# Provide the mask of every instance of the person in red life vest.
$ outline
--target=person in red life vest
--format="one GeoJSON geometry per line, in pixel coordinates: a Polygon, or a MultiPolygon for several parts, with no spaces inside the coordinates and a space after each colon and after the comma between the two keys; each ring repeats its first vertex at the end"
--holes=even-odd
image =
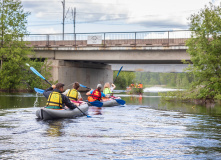
{"type": "Polygon", "coordinates": [[[97,85],[97,89],[95,90],[92,89],[92,90],[86,93],[86,95],[90,96],[88,98],[89,103],[90,102],[97,101],[101,101],[102,97],[106,97],[106,96],[102,91],[101,93],[102,86],[103,85],[99,84],[97,85]]]}

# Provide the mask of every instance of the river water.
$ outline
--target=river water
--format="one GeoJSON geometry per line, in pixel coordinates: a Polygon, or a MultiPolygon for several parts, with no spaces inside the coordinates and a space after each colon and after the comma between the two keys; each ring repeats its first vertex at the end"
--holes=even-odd
{"type": "Polygon", "coordinates": [[[38,160],[45,159],[49,160],[64,159],[88,160],[103,159],[110,159],[117,160],[122,159],[126,160],[141,159],[177,159],[181,160],[186,159],[221,159],[221,106],[208,107],[192,104],[161,102],[156,90],[147,89],[143,95],[127,95],[124,93],[116,93],[128,103],[124,106],[107,107],[100,109],[93,107],[90,108],[88,113],[91,117],[90,119],[85,116],[72,119],[67,119],[44,121],[36,119],[35,113],[38,108],[45,105],[46,99],[41,96],[33,94],[16,94],[0,93],[0,159],[34,159],[38,160]]]}

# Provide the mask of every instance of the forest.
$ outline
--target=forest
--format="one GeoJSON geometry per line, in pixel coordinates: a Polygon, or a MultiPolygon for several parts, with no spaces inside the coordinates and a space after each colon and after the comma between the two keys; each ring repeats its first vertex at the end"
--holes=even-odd
{"type": "MultiPolygon", "coordinates": [[[[166,87],[184,89],[189,88],[191,83],[194,79],[194,77],[192,74],[183,72],[184,73],[168,73],[148,72],[129,72],[121,71],[118,77],[117,78],[115,85],[117,86],[117,89],[125,89],[132,83],[142,83],[144,87],[148,87],[152,86],[159,85],[166,87]]],[[[114,78],[115,78],[118,72],[119,71],[114,71],[114,78]]]]}

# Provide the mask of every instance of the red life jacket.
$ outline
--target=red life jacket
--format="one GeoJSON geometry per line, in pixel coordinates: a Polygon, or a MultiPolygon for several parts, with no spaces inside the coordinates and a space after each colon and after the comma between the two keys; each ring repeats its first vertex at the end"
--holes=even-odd
{"type": "Polygon", "coordinates": [[[96,90],[93,91],[91,95],[93,99],[100,101],[101,99],[101,92],[96,89],[96,90]]]}

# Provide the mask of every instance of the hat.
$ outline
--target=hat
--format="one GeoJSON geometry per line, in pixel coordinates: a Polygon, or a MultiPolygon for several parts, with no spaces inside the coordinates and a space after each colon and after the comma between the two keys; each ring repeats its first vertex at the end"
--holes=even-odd
{"type": "Polygon", "coordinates": [[[64,86],[64,84],[62,83],[57,83],[56,86],[57,90],[58,89],[64,86]]]}
{"type": "Polygon", "coordinates": [[[99,84],[98,83],[97,88],[102,88],[102,86],[103,85],[99,84]]]}

